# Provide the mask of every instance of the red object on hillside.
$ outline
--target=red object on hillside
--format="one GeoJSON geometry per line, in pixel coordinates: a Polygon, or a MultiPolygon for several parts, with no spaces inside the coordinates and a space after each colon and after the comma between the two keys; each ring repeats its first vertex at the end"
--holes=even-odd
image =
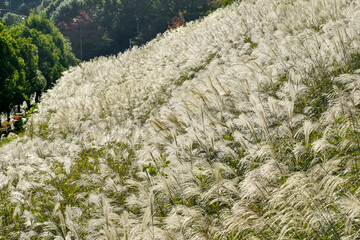
{"type": "Polygon", "coordinates": [[[10,121],[6,121],[2,123],[1,124],[0,131],[0,135],[4,134],[6,135],[13,131],[13,130],[17,128],[20,122],[19,121],[24,117],[21,115],[15,115],[11,117],[10,121]]]}
{"type": "Polygon", "coordinates": [[[6,136],[11,130],[11,125],[9,121],[4,121],[6,122],[1,123],[0,131],[0,135],[1,137],[4,133],[5,135],[6,136]]]}
{"type": "Polygon", "coordinates": [[[81,55],[80,48],[82,43],[84,49],[92,51],[84,51],[84,61],[90,57],[94,54],[100,53],[103,46],[106,46],[109,42],[106,36],[107,36],[106,29],[96,23],[88,13],[81,9],[76,17],[76,23],[71,18],[71,22],[59,22],[57,25],[63,34],[65,36],[69,38],[72,45],[73,52],[79,59],[81,55]]]}
{"type": "Polygon", "coordinates": [[[17,121],[23,118],[24,117],[20,115],[16,115],[11,118],[15,121],[17,121]]]}
{"type": "Polygon", "coordinates": [[[3,128],[7,128],[11,126],[10,122],[8,121],[4,121],[6,122],[1,123],[1,127],[3,128]]]}
{"type": "Polygon", "coordinates": [[[173,17],[168,24],[168,29],[173,29],[177,28],[181,26],[186,26],[186,21],[184,16],[182,12],[179,12],[178,15],[173,17]]]}

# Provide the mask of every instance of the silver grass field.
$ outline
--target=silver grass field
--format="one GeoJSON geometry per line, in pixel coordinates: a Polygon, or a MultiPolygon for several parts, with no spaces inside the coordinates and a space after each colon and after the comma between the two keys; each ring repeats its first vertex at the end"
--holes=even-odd
{"type": "Polygon", "coordinates": [[[184,27],[164,33],[146,45],[112,57],[94,59],[66,72],[54,88],[45,94],[36,112],[27,123],[25,136],[17,138],[0,147],[0,239],[122,239],[126,240],[181,239],[206,240],[261,239],[336,239],[347,240],[360,239],[360,5],[358,0],[243,0],[184,27]]]}

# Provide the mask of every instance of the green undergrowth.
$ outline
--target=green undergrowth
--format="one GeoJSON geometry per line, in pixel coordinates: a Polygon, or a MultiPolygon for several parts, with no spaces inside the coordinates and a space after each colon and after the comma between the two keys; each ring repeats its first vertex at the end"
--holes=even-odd
{"type": "MultiPolygon", "coordinates": [[[[15,203],[9,202],[10,195],[9,187],[16,187],[17,182],[13,181],[10,185],[3,189],[0,194],[0,212],[1,216],[0,221],[5,228],[0,228],[0,232],[1,236],[9,236],[9,234],[15,234],[27,228],[26,223],[20,212],[25,211],[29,211],[36,218],[32,220],[37,226],[33,229],[39,232],[46,227],[46,223],[50,221],[56,225],[61,226],[61,221],[59,214],[64,216],[68,207],[77,208],[81,210],[81,214],[77,219],[78,223],[86,225],[87,221],[98,214],[98,205],[83,200],[88,198],[93,194],[116,200],[117,207],[124,206],[127,197],[135,193],[134,189],[129,188],[125,191],[121,188],[125,186],[125,182],[130,178],[137,179],[136,175],[139,170],[133,165],[135,154],[134,149],[122,143],[114,143],[114,144],[97,148],[84,149],[78,153],[77,157],[71,159],[66,163],[52,159],[51,169],[52,173],[38,171],[40,175],[44,176],[44,183],[48,188],[32,188],[25,197],[28,199],[25,204],[15,203]],[[109,188],[107,182],[112,181],[115,187],[109,188]],[[104,168],[111,170],[104,173],[104,168]],[[18,214],[14,213],[19,209],[18,214]],[[112,152],[115,154],[108,154],[112,152]],[[127,156],[126,158],[120,156],[127,156]]],[[[138,215],[138,208],[129,209],[126,210],[138,215]]],[[[53,230],[49,232],[55,235],[63,233],[53,230]]],[[[123,210],[119,210],[119,215],[123,210]]],[[[81,236],[85,236],[83,231],[81,236]]]]}

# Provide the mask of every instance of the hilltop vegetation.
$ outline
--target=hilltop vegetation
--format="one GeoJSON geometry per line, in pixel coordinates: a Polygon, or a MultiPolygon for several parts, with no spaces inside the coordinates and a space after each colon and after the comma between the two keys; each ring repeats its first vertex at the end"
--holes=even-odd
{"type": "Polygon", "coordinates": [[[181,25],[199,18],[220,7],[235,1],[213,0],[134,0],[112,1],[76,0],[50,0],[42,2],[39,10],[47,13],[58,25],[63,33],[70,38],[76,55],[80,57],[80,36],[79,31],[81,26],[83,37],[83,44],[87,51],[84,51],[83,56],[86,61],[96,56],[102,56],[112,54],[116,54],[129,48],[133,45],[141,45],[153,39],[157,34],[162,33],[168,29],[181,23],[181,25]],[[73,22],[74,17],[79,19],[78,23],[73,22]]]}
{"type": "Polygon", "coordinates": [[[360,2],[348,0],[245,0],[216,11],[203,19],[165,33],[145,45],[108,58],[103,57],[84,63],[67,71],[55,87],[46,93],[35,114],[28,120],[25,136],[2,146],[0,150],[0,236],[9,239],[224,239],[360,239],[359,141],[360,71],[360,2]]]}
{"type": "MultiPolygon", "coordinates": [[[[129,45],[141,45],[156,37],[156,35],[176,26],[179,26],[204,16],[218,8],[229,4],[236,0],[121,0],[123,1],[73,0],[6,0],[0,7],[14,10],[23,15],[27,15],[31,12],[44,13],[54,21],[64,35],[70,39],[74,51],[79,60],[81,57],[81,42],[84,50],[82,54],[84,60],[88,60],[95,57],[118,53],[132,47],[129,45]],[[74,18],[78,19],[74,23],[74,18]]],[[[21,20],[18,15],[12,12],[9,12],[4,15],[5,22],[9,25],[17,22],[21,20]]]]}

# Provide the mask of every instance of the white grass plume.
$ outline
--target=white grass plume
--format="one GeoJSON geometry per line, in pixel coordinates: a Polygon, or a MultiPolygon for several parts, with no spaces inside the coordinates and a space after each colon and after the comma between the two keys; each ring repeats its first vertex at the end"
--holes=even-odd
{"type": "Polygon", "coordinates": [[[360,5],[358,1],[340,0],[275,0],[245,0],[222,9],[199,21],[188,23],[186,27],[167,32],[145,45],[108,58],[100,57],[67,71],[54,88],[47,92],[27,125],[27,133],[0,148],[0,171],[1,208],[8,212],[0,217],[4,238],[40,238],[111,239],[212,239],[217,238],[272,239],[313,238],[334,236],[345,239],[356,239],[359,235],[357,201],[359,193],[357,183],[350,178],[358,169],[360,82],[356,66],[356,55],[360,47],[359,23],[360,19],[360,5]],[[320,96],[326,103],[316,119],[312,113],[320,96]],[[320,94],[315,92],[325,79],[330,85],[320,94]],[[7,224],[15,221],[21,225],[21,233],[15,224],[7,224]],[[6,206],[14,206],[11,211],[6,206]]]}

